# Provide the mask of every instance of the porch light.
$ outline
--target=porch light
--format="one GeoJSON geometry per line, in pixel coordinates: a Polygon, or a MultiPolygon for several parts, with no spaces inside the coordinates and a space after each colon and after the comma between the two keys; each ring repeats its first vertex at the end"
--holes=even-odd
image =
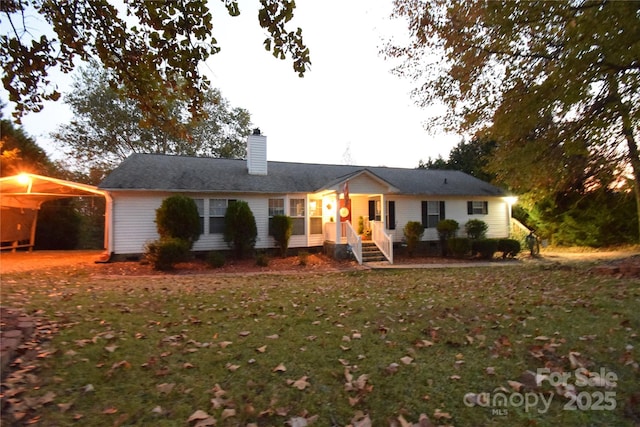
{"type": "Polygon", "coordinates": [[[518,197],[516,196],[510,196],[504,198],[506,202],[507,202],[509,206],[512,206],[517,203],[518,199],[518,197]]]}

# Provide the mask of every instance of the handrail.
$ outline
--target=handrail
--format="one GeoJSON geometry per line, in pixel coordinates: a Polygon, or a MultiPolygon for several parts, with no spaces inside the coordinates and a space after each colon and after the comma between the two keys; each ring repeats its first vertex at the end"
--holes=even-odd
{"type": "Polygon", "coordinates": [[[392,265],[393,263],[393,236],[385,233],[383,223],[380,221],[372,221],[372,239],[376,245],[383,254],[392,265]]]}
{"type": "Polygon", "coordinates": [[[352,253],[360,265],[363,261],[362,258],[362,240],[361,236],[357,234],[349,220],[344,223],[346,226],[346,234],[347,242],[351,247],[352,253]]]}

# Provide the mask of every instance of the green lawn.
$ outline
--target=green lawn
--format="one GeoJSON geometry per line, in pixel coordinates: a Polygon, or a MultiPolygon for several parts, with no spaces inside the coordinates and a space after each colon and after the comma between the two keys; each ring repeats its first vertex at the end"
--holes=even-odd
{"type": "Polygon", "coordinates": [[[479,426],[516,426],[633,425],[640,422],[640,378],[639,370],[640,280],[593,276],[585,266],[557,268],[525,265],[505,267],[265,275],[239,277],[209,275],[105,278],[90,277],[87,272],[58,270],[48,273],[7,274],[2,277],[2,305],[22,308],[52,322],[39,332],[53,331],[51,340],[36,350],[39,356],[20,367],[24,369],[5,379],[2,420],[7,423],[36,421],[45,426],[85,425],[98,426],[127,425],[172,426],[219,425],[305,425],[305,420],[320,426],[405,426],[426,414],[434,425],[479,426]],[[528,371],[541,374],[547,369],[539,387],[528,371]]]}

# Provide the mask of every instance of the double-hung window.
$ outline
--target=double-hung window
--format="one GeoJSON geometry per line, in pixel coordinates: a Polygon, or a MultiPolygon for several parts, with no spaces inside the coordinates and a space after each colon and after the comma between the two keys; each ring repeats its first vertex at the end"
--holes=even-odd
{"type": "Polygon", "coordinates": [[[467,203],[467,207],[468,215],[487,215],[488,213],[488,201],[468,201],[467,203]]]}
{"type": "Polygon", "coordinates": [[[305,235],[305,199],[303,198],[301,199],[289,199],[289,215],[292,219],[293,228],[292,229],[292,235],[305,235]]]}
{"type": "Polygon", "coordinates": [[[200,234],[204,234],[205,211],[204,209],[205,199],[201,199],[197,198],[199,199],[193,199],[197,207],[198,212],[200,221],[200,234]]]}
{"type": "Polygon", "coordinates": [[[276,199],[269,199],[268,203],[269,229],[269,235],[273,235],[272,228],[272,217],[279,215],[285,215],[285,206],[283,197],[276,199]]]}
{"type": "Polygon", "coordinates": [[[219,199],[209,199],[209,234],[223,234],[225,225],[225,217],[228,205],[235,200],[219,199]]]}
{"type": "Polygon", "coordinates": [[[422,201],[422,224],[424,228],[436,228],[439,221],[445,219],[445,201],[422,201]]]}
{"type": "Polygon", "coordinates": [[[311,199],[309,203],[310,229],[310,234],[315,235],[323,233],[322,226],[322,199],[311,199]]]}

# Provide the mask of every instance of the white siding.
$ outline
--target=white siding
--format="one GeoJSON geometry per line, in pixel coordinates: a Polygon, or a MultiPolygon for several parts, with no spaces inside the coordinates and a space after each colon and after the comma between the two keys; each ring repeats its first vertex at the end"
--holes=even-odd
{"type": "MultiPolygon", "coordinates": [[[[445,218],[457,221],[460,227],[458,236],[465,237],[464,226],[469,219],[479,219],[488,224],[487,238],[505,238],[509,236],[509,207],[503,198],[495,197],[482,198],[478,197],[461,198],[425,197],[419,197],[394,196],[385,198],[385,203],[389,200],[396,200],[396,230],[387,230],[394,235],[394,241],[398,242],[404,238],[403,233],[404,226],[410,221],[422,222],[422,201],[431,200],[436,201],[445,200],[445,218]],[[488,201],[488,215],[468,215],[467,210],[467,201],[488,201]]],[[[426,228],[422,239],[426,241],[438,240],[438,234],[436,228],[426,228]]]]}

